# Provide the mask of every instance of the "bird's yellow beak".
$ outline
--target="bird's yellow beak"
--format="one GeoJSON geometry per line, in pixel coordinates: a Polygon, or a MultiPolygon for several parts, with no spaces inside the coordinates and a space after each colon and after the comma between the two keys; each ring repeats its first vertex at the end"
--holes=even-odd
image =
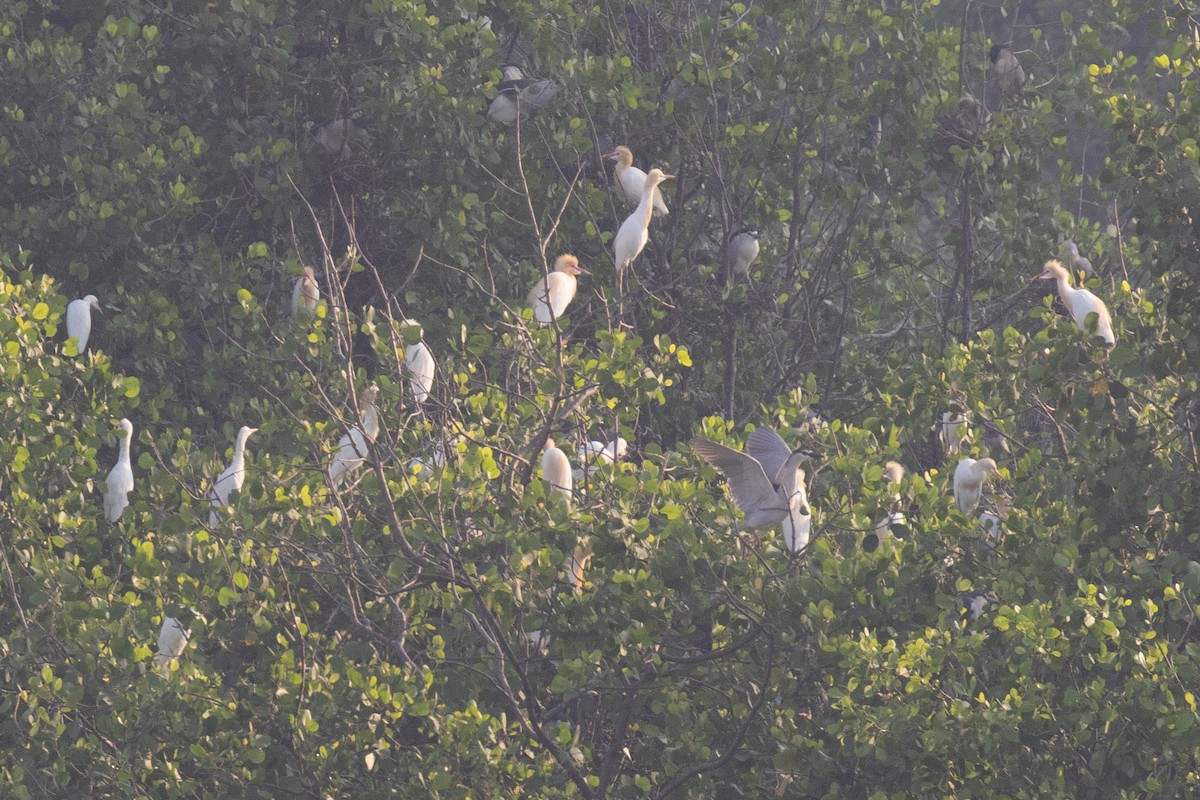
{"type": "Polygon", "coordinates": [[[672,175],[663,175],[662,180],[668,180],[675,179],[676,176],[672,175]]]}

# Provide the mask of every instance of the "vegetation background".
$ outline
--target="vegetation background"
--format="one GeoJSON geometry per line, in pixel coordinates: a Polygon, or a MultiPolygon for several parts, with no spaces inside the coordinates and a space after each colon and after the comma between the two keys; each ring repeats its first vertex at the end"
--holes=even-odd
{"type": "Polygon", "coordinates": [[[557,797],[608,798],[1166,797],[1194,795],[1200,782],[1197,373],[1200,18],[1191,2],[611,1],[193,0],[8,1],[0,11],[0,342],[0,712],[0,780],[10,798],[557,797]],[[824,455],[809,473],[815,540],[806,555],[789,557],[778,531],[742,535],[722,484],[685,446],[696,433],[740,447],[750,426],[767,424],[824,455]],[[616,143],[678,177],[619,305],[609,240],[628,211],[597,156],[616,143]],[[990,504],[1009,508],[995,553],[975,520],[954,510],[935,424],[950,409],[967,414],[975,434],[966,451],[1001,461],[990,504]],[[1110,355],[1054,311],[1051,284],[1027,282],[1071,238],[1097,268],[1089,284],[1112,308],[1119,342],[1110,355]],[[548,435],[565,448],[621,434],[631,441],[630,459],[590,474],[568,507],[537,478],[537,460],[548,435]],[[356,486],[332,495],[324,469],[368,384],[379,385],[383,431],[356,486]],[[561,251],[592,269],[561,326],[536,327],[522,308],[527,290],[561,251]],[[516,129],[484,118],[506,61],[560,85],[554,101],[516,129]],[[256,426],[244,490],[211,530],[205,494],[241,424],[256,426]],[[104,522],[100,500],[122,416],[133,420],[135,491],[119,525],[104,522]],[[433,400],[418,410],[404,386],[402,316],[419,320],[438,367],[433,400]],[[741,225],[757,225],[764,249],[746,284],[724,281],[722,243],[741,225]],[[65,303],[87,293],[101,300],[87,354],[64,346],[65,303]],[[992,110],[977,148],[946,143],[958,100],[969,93],[992,110]],[[986,53],[1008,41],[1029,75],[1021,98],[999,96],[986,53]],[[882,465],[903,461],[904,537],[865,545],[893,503],[882,465]],[[314,264],[326,303],[311,323],[290,319],[292,282],[314,264]],[[158,627],[171,615],[190,629],[189,648],[164,674],[153,665],[158,627]],[[584,537],[595,554],[578,589],[562,566],[584,537]],[[996,594],[979,621],[962,617],[960,594],[973,588],[996,594]],[[442,444],[446,467],[417,466],[442,444]]]}

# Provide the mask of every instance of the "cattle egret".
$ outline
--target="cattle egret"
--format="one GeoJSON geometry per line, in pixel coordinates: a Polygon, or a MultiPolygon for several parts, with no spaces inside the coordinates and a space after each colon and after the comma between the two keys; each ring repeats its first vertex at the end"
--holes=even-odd
{"type": "Polygon", "coordinates": [[[908,523],[903,512],[899,510],[901,499],[899,488],[905,474],[905,468],[897,461],[887,461],[884,467],[883,478],[893,490],[890,501],[892,507],[888,512],[887,517],[881,520],[876,526],[876,534],[880,540],[895,536],[894,526],[903,526],[908,523]]]}
{"type": "Polygon", "coordinates": [[[594,554],[589,536],[582,536],[578,543],[564,565],[564,571],[567,575],[567,579],[576,593],[582,592],[585,579],[585,573],[587,566],[594,554]]]}
{"type": "Polygon", "coordinates": [[[565,453],[556,446],[553,439],[547,439],[541,462],[543,479],[564,496],[569,506],[573,493],[573,475],[569,461],[565,453]]]}
{"type": "Polygon", "coordinates": [[[958,464],[955,470],[953,481],[953,490],[956,503],[960,511],[965,515],[970,515],[978,506],[982,492],[982,486],[987,474],[996,472],[998,468],[996,463],[991,457],[978,460],[970,458],[963,458],[958,464]]]}
{"type": "Polygon", "coordinates": [[[1018,97],[1025,81],[1025,73],[1018,60],[1007,45],[997,44],[991,48],[989,56],[992,66],[992,70],[1002,95],[1006,97],[1018,97]]]}
{"type": "Polygon", "coordinates": [[[525,78],[522,70],[514,65],[505,65],[501,67],[504,79],[497,85],[498,94],[488,106],[487,116],[490,121],[507,125],[513,124],[523,114],[528,116],[547,105],[557,93],[559,88],[556,82],[550,79],[537,80],[525,78]]]}
{"type": "Polygon", "coordinates": [[[164,620],[160,630],[158,641],[158,649],[154,657],[156,665],[166,670],[170,662],[180,657],[186,647],[189,636],[189,631],[177,618],[169,617],[164,620]]]}
{"type": "Polygon", "coordinates": [[[733,234],[730,239],[727,256],[729,265],[729,275],[736,280],[744,280],[748,278],[751,267],[759,254],[760,248],[758,231],[751,228],[742,228],[733,234]]]}
{"type": "MultiPolygon", "coordinates": [[[[616,161],[614,169],[614,181],[627,201],[633,203],[640,203],[644,191],[647,174],[633,165],[633,154],[627,146],[617,146],[613,151],[603,157],[616,161]]],[[[660,217],[668,215],[669,211],[662,197],[661,190],[655,188],[653,195],[653,216],[660,217]]]]}
{"type": "Polygon", "coordinates": [[[952,456],[960,453],[963,443],[969,438],[969,429],[965,416],[953,412],[942,412],[941,421],[939,426],[938,435],[947,454],[952,456]]]}
{"type": "Polygon", "coordinates": [[[747,453],[739,452],[699,437],[691,439],[691,447],[700,457],[724,473],[734,502],[744,515],[742,528],[746,530],[766,529],[786,521],[791,525],[792,540],[786,543],[794,553],[807,545],[806,534],[811,522],[804,481],[806,476],[799,466],[812,457],[813,451],[806,449],[790,450],[775,431],[764,427],[752,432],[747,442],[747,453]]]}
{"type": "Polygon", "coordinates": [[[330,483],[336,489],[354,472],[363,466],[369,453],[370,446],[377,438],[380,428],[376,406],[378,387],[370,386],[360,395],[361,417],[359,425],[353,427],[339,439],[336,451],[329,465],[328,472],[330,483]]]}
{"type": "Polygon", "coordinates": [[[303,275],[297,278],[294,285],[291,304],[293,318],[298,318],[302,316],[311,316],[315,314],[320,295],[313,268],[305,265],[303,275]]]}
{"type": "Polygon", "coordinates": [[[962,605],[962,612],[964,615],[969,614],[972,620],[978,620],[989,602],[996,602],[997,598],[994,594],[980,590],[974,590],[963,594],[961,599],[962,605]]]}
{"type": "Polygon", "coordinates": [[[74,300],[69,303],[66,310],[66,324],[68,338],[75,338],[77,353],[82,354],[86,348],[90,336],[91,326],[91,310],[101,311],[96,295],[88,295],[83,298],[74,300]]]}
{"type": "Polygon", "coordinates": [[[408,469],[410,473],[414,473],[418,480],[424,482],[432,479],[436,470],[443,468],[446,463],[445,449],[441,443],[436,443],[432,449],[432,455],[430,459],[420,457],[411,459],[408,463],[408,469]]]}
{"type": "Polygon", "coordinates": [[[540,323],[547,324],[562,316],[575,295],[577,288],[577,275],[590,273],[579,265],[578,259],[574,255],[563,254],[556,259],[554,270],[536,283],[529,292],[527,301],[534,311],[534,318],[540,323]]]}
{"type": "Polygon", "coordinates": [[[1085,288],[1073,288],[1070,284],[1068,271],[1056,260],[1051,260],[1046,263],[1042,272],[1032,277],[1030,281],[1042,279],[1056,279],[1059,294],[1079,329],[1086,332],[1086,317],[1093,312],[1097,315],[1097,334],[1103,338],[1110,349],[1115,345],[1115,335],[1112,328],[1112,319],[1106,304],[1095,295],[1085,288]]]}
{"type": "Polygon", "coordinates": [[[1093,266],[1089,259],[1081,255],[1077,244],[1071,240],[1066,240],[1063,245],[1063,249],[1062,256],[1069,266],[1070,272],[1075,273],[1082,271],[1089,278],[1095,274],[1093,266]]]}
{"type": "Polygon", "coordinates": [[[615,440],[607,444],[593,440],[579,446],[577,455],[581,468],[574,470],[573,475],[576,481],[582,480],[589,475],[594,467],[601,464],[610,464],[625,457],[627,453],[628,443],[624,438],[618,436],[615,440]]]}
{"type": "Polygon", "coordinates": [[[222,506],[228,504],[232,492],[241,490],[245,479],[245,450],[246,442],[251,435],[259,429],[243,426],[238,432],[235,444],[233,457],[229,465],[220,475],[209,490],[208,496],[214,509],[210,511],[209,522],[210,526],[217,526],[219,519],[217,509],[222,506]]]}
{"type": "Polygon", "coordinates": [[[662,182],[675,176],[666,175],[660,170],[656,168],[650,171],[646,178],[642,198],[637,207],[622,223],[614,240],[614,255],[616,268],[619,275],[637,259],[648,241],[648,229],[651,219],[652,200],[657,186],[662,182]]]}
{"type": "MultiPolygon", "coordinates": [[[[432,389],[436,366],[431,352],[423,340],[405,348],[405,369],[415,402],[420,406],[427,400],[432,389]]],[[[404,319],[401,327],[415,327],[423,336],[423,330],[419,324],[411,320],[404,319]]]]}
{"type": "Polygon", "coordinates": [[[118,460],[108,474],[106,481],[106,491],[104,497],[104,509],[106,520],[111,523],[118,522],[129,503],[128,494],[134,489],[134,479],[130,458],[130,447],[133,430],[132,423],[127,419],[121,419],[120,424],[124,434],[121,440],[118,460]]]}

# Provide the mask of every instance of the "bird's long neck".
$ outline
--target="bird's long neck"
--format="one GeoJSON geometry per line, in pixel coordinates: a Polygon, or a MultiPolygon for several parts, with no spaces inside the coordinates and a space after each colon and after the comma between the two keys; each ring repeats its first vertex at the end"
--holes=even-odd
{"type": "Polygon", "coordinates": [[[642,221],[642,228],[648,228],[652,217],[652,211],[654,195],[657,188],[657,184],[653,184],[648,179],[644,187],[642,197],[635,212],[642,221]]]}
{"type": "Polygon", "coordinates": [[[119,461],[126,463],[130,463],[130,449],[132,433],[131,431],[127,431],[124,435],[121,441],[119,453],[119,461]]]}
{"type": "Polygon", "coordinates": [[[377,436],[379,431],[379,425],[377,412],[375,407],[372,403],[364,410],[361,423],[363,433],[373,442],[377,436]]]}

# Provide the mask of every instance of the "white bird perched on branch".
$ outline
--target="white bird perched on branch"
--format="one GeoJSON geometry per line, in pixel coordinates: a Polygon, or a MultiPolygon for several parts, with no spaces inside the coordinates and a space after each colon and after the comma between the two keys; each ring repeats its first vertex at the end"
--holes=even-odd
{"type": "Polygon", "coordinates": [[[647,174],[641,200],[636,208],[621,224],[614,240],[614,253],[615,265],[619,275],[634,262],[648,242],[648,227],[650,223],[653,198],[659,184],[674,177],[654,168],[647,174]]]}
{"type": "Polygon", "coordinates": [[[379,433],[380,428],[376,406],[378,387],[370,385],[360,396],[359,401],[362,411],[359,425],[353,427],[339,439],[336,451],[328,468],[328,474],[331,485],[336,489],[353,473],[364,465],[369,454],[370,445],[374,443],[379,433]]]}
{"type": "Polygon", "coordinates": [[[129,503],[128,494],[134,489],[134,480],[130,457],[130,448],[133,431],[132,423],[124,417],[119,424],[123,431],[118,460],[106,477],[106,491],[104,497],[104,511],[106,520],[111,523],[118,522],[129,503]]]}
{"type": "Polygon", "coordinates": [[[997,597],[992,593],[980,590],[973,590],[963,594],[961,599],[962,603],[962,614],[970,616],[971,620],[978,620],[988,603],[997,602],[997,597]]]}
{"type": "Polygon", "coordinates": [[[557,447],[553,439],[547,439],[544,451],[541,460],[543,479],[564,496],[568,505],[570,505],[573,493],[573,475],[568,458],[564,452],[557,447]]]}
{"type": "Polygon", "coordinates": [[[189,637],[189,631],[179,620],[173,617],[167,617],[161,626],[158,641],[158,649],[154,657],[156,665],[168,672],[170,662],[180,657],[186,647],[189,637]]]}
{"type": "Polygon", "coordinates": [[[954,412],[943,412],[940,419],[938,434],[947,455],[957,455],[961,452],[962,444],[970,437],[970,431],[965,416],[954,412]]]}
{"type": "Polygon", "coordinates": [[[77,353],[82,354],[86,348],[89,339],[92,324],[91,315],[92,310],[101,311],[97,298],[93,295],[88,295],[82,298],[74,300],[69,303],[66,310],[66,325],[68,338],[76,338],[77,353]]]}
{"type": "MultiPolygon", "coordinates": [[[[614,181],[627,201],[633,203],[640,203],[644,191],[647,174],[639,168],[633,166],[633,154],[628,147],[622,145],[614,148],[613,152],[606,154],[604,158],[616,161],[614,169],[614,181]]],[[[660,217],[668,215],[669,211],[662,196],[661,190],[655,188],[652,200],[653,216],[660,217]]]]}
{"type": "MultiPolygon", "coordinates": [[[[427,400],[432,389],[436,366],[432,353],[426,344],[421,340],[407,347],[405,353],[405,369],[415,402],[420,406],[427,400]]],[[[414,327],[423,335],[423,329],[421,325],[411,320],[405,319],[401,323],[401,329],[414,327]]]]}
{"type": "Polygon", "coordinates": [[[970,515],[978,506],[982,493],[982,485],[988,474],[996,472],[998,468],[996,462],[990,458],[985,458],[977,460],[970,458],[963,458],[957,465],[953,479],[953,490],[956,503],[960,511],[965,515],[970,515]]]}
{"type": "Polygon", "coordinates": [[[232,492],[241,490],[245,479],[245,448],[248,438],[259,429],[246,426],[242,426],[239,431],[236,438],[232,460],[229,465],[219,476],[210,489],[208,495],[213,508],[210,512],[209,521],[210,526],[215,526],[220,522],[217,509],[224,505],[228,504],[232,492]]]}
{"type": "Polygon", "coordinates": [[[600,464],[611,464],[625,457],[628,449],[628,441],[619,435],[615,440],[606,444],[598,441],[593,440],[579,446],[577,453],[577,457],[581,467],[573,471],[573,476],[576,481],[580,481],[589,475],[594,467],[600,464]]]}
{"type": "Polygon", "coordinates": [[[298,318],[302,316],[310,317],[315,314],[320,297],[319,289],[315,277],[314,269],[310,266],[304,266],[302,275],[296,279],[293,290],[291,307],[293,318],[298,318]]]}
{"type": "Polygon", "coordinates": [[[807,536],[811,523],[811,510],[808,505],[805,484],[805,473],[799,466],[813,457],[814,452],[806,448],[791,450],[774,430],[762,426],[753,431],[747,441],[747,453],[740,452],[699,437],[691,439],[691,447],[702,459],[721,470],[725,476],[734,502],[745,516],[741,528],[748,530],[766,529],[785,522],[791,525],[791,541],[784,541],[792,552],[798,552],[807,546],[807,536]]]}
{"type": "Polygon", "coordinates": [[[729,276],[735,280],[744,280],[748,278],[750,270],[760,251],[759,232],[754,228],[743,228],[733,233],[730,238],[727,253],[729,268],[729,276]]]}
{"type": "Polygon", "coordinates": [[[528,116],[549,104],[559,89],[557,83],[550,79],[537,80],[526,78],[522,70],[516,65],[502,65],[501,69],[504,79],[497,86],[498,94],[488,106],[487,117],[490,121],[507,125],[514,124],[521,115],[528,116]]]}
{"type": "Polygon", "coordinates": [[[577,292],[577,275],[591,274],[579,265],[578,259],[574,255],[564,254],[556,258],[555,269],[536,283],[528,294],[527,301],[534,311],[534,318],[538,323],[548,324],[562,316],[577,292]]]}
{"type": "Polygon", "coordinates": [[[1097,332],[1105,341],[1110,350],[1115,344],[1115,335],[1113,331],[1111,314],[1104,302],[1086,288],[1072,288],[1067,270],[1056,260],[1051,260],[1046,263],[1042,272],[1034,276],[1029,280],[1052,279],[1056,281],[1059,294],[1079,329],[1086,332],[1086,317],[1093,312],[1097,315],[1097,332]]]}

